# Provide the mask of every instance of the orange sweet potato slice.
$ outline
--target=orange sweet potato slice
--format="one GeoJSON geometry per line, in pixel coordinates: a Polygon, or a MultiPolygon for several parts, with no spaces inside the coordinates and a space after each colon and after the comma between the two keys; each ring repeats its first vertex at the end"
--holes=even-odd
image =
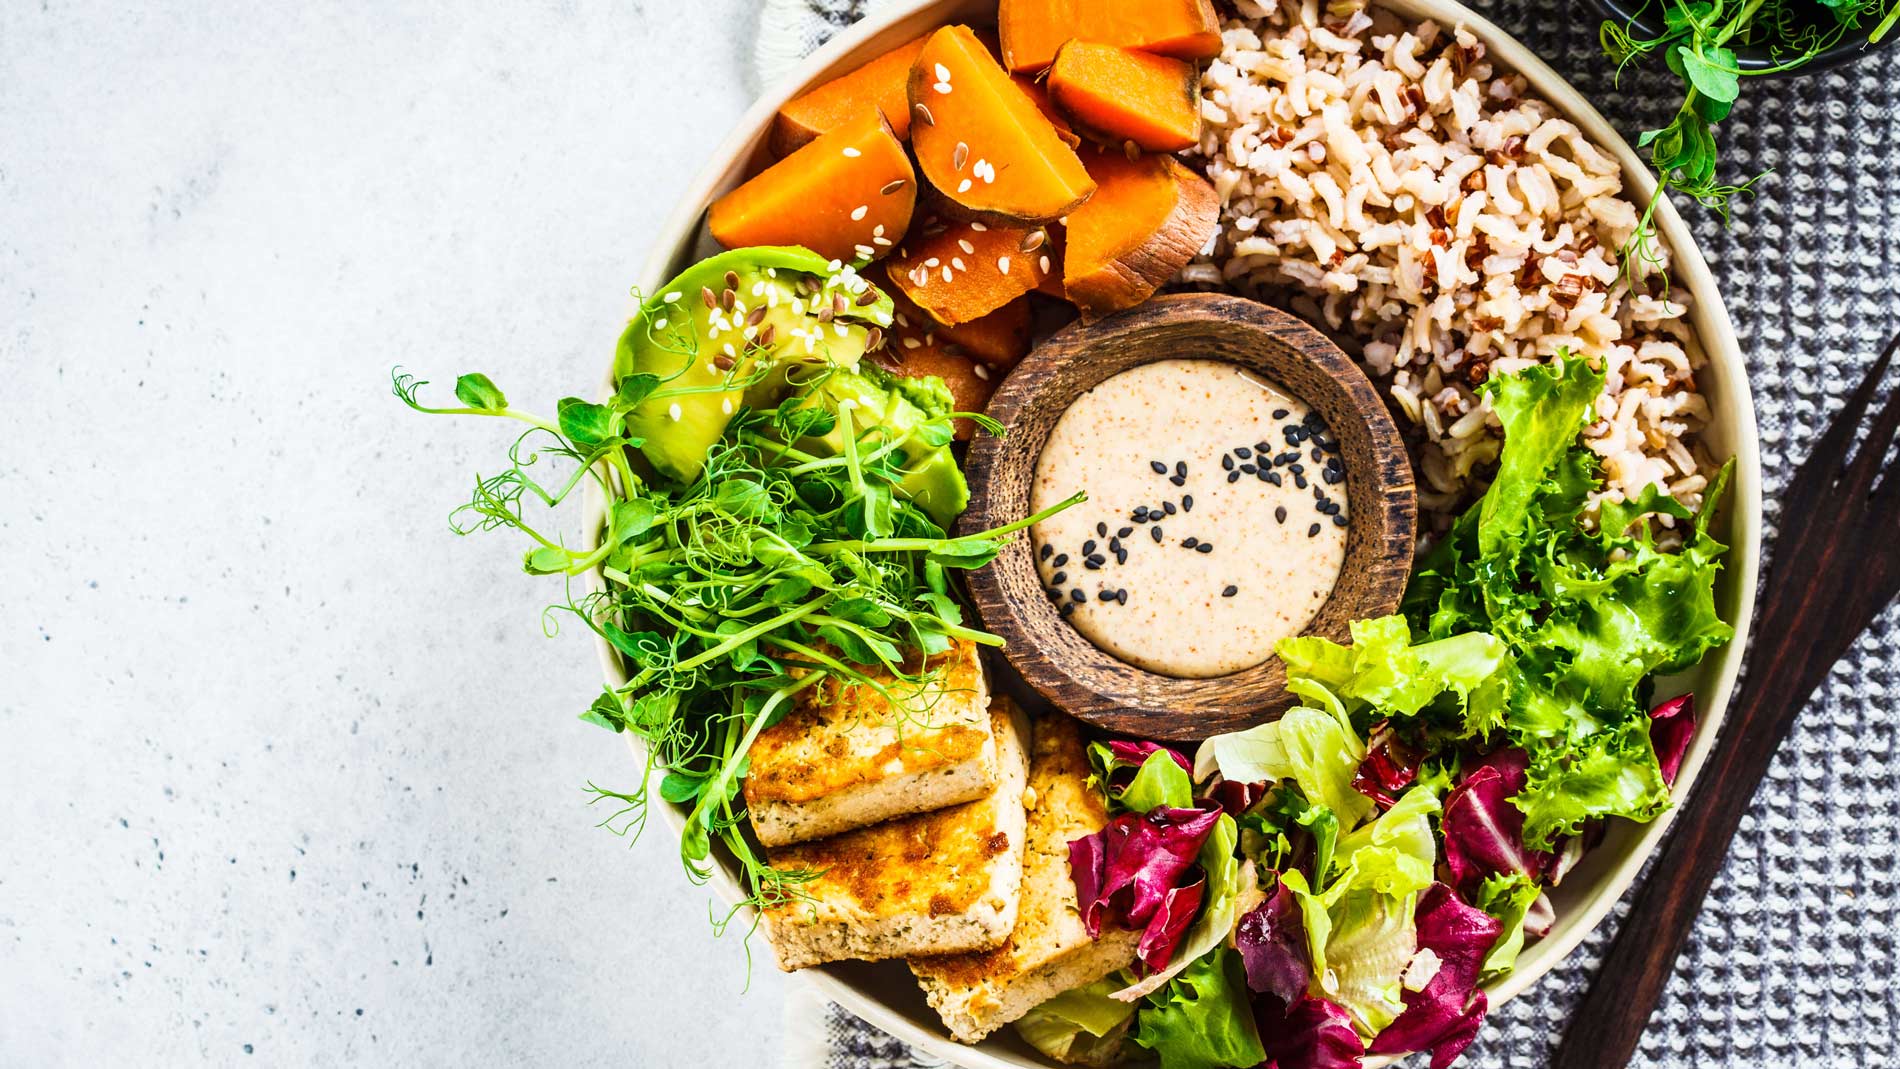
{"type": "Polygon", "coordinates": [[[882,263],[867,271],[867,277],[892,297],[894,302],[893,329],[897,334],[929,335],[928,340],[942,343],[951,355],[966,355],[992,367],[1007,370],[1029,352],[1033,323],[1033,313],[1028,296],[1019,297],[988,314],[962,324],[944,326],[908,299],[902,290],[891,283],[882,263]]]}
{"type": "Polygon", "coordinates": [[[916,200],[916,179],[909,157],[883,117],[874,109],[820,136],[716,201],[709,210],[708,225],[714,237],[728,248],[762,245],[803,245],[828,258],[848,262],[871,261],[889,252],[908,229],[916,200]]]}
{"type": "Polygon", "coordinates": [[[1210,0],[1000,0],[998,16],[1003,63],[1014,73],[1038,73],[1051,66],[1061,46],[1073,38],[1189,60],[1209,59],[1221,52],[1219,23],[1210,0]]]}
{"type": "Polygon", "coordinates": [[[1015,84],[1025,92],[1054,127],[1058,136],[1073,149],[1081,148],[1082,140],[1069,121],[1056,106],[1043,83],[1032,77],[1018,75],[1012,77],[1015,84]]]}
{"type": "Polygon", "coordinates": [[[920,53],[909,77],[909,98],[913,107],[911,140],[921,171],[963,217],[1001,225],[1041,223],[1065,214],[1087,198],[1095,187],[1074,150],[1062,140],[1052,123],[1006,73],[967,26],[947,26],[933,34],[920,53]]]}
{"type": "Polygon", "coordinates": [[[1084,131],[1114,146],[1131,143],[1150,152],[1174,152],[1192,147],[1200,141],[1201,123],[1198,72],[1194,65],[1183,60],[1072,39],[1060,49],[1048,75],[1049,96],[1084,131]]]}
{"type": "Polygon", "coordinates": [[[1068,216],[1064,254],[1064,292],[1088,321],[1141,303],[1178,272],[1208,240],[1218,224],[1219,197],[1209,182],[1168,155],[1144,155],[1132,160],[1120,152],[1090,152],[1085,157],[1099,188],[1090,201],[1068,216]]]}
{"type": "Polygon", "coordinates": [[[1057,266],[1040,251],[1047,238],[1039,228],[1004,227],[932,217],[913,230],[899,246],[897,253],[887,262],[891,286],[941,326],[957,326],[978,320],[1013,302],[1042,282],[1057,266]]]}
{"type": "Polygon", "coordinates": [[[910,70],[929,35],[924,35],[897,48],[852,71],[808,91],[784,105],[776,114],[770,136],[770,147],[775,157],[784,157],[824,133],[875,109],[883,113],[898,140],[907,139],[911,114],[907,97],[907,82],[910,70]]]}

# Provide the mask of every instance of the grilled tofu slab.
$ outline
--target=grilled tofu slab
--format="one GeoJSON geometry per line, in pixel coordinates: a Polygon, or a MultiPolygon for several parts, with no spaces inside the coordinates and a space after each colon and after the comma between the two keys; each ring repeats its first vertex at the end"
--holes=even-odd
{"type": "Polygon", "coordinates": [[[982,798],[998,783],[997,747],[991,727],[988,688],[975,643],[961,642],[929,665],[937,672],[923,689],[886,677],[881,680],[898,700],[897,706],[876,690],[828,679],[801,692],[792,711],[783,720],[762,732],[752,747],[743,791],[755,835],[767,848],[816,839],[891,819],[982,798]]]}
{"type": "Polygon", "coordinates": [[[1005,940],[1015,925],[1023,877],[1027,729],[1021,714],[1006,698],[998,698],[989,712],[999,773],[996,785],[981,799],[860,829],[823,839],[767,851],[774,868],[821,873],[800,888],[803,898],[764,912],[766,930],[781,969],[789,971],[830,961],[885,959],[993,948],[1005,940]]]}
{"type": "Polygon", "coordinates": [[[982,952],[914,958],[908,963],[954,1038],[972,1044],[1055,995],[1092,982],[1134,963],[1140,933],[1111,927],[1103,931],[1099,940],[1090,940],[1082,921],[1069,865],[1068,842],[1102,830],[1108,818],[1098,792],[1086,783],[1091,770],[1076,722],[1053,712],[1035,723],[1027,802],[1029,806],[1022,897],[1014,929],[1002,946],[982,952]]]}

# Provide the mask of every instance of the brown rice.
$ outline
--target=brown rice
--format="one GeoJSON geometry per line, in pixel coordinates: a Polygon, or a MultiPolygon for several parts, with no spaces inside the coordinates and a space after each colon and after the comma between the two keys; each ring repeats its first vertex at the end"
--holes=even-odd
{"type": "Polygon", "coordinates": [[[1223,204],[1219,235],[1181,277],[1187,282],[1218,285],[1286,305],[1333,330],[1385,388],[1415,448],[1422,507],[1438,530],[1476,492],[1499,449],[1499,426],[1472,389],[1488,376],[1551,360],[1564,349],[1587,353],[1606,370],[1607,386],[1585,438],[1604,463],[1607,497],[1622,499],[1658,484],[1694,508],[1710,467],[1693,442],[1709,413],[1693,377],[1704,361],[1685,324],[1687,294],[1662,291],[1661,263],[1638,269],[1634,294],[1617,255],[1636,229],[1641,213],[1622,193],[1620,166],[1547,102],[1529,97],[1524,77],[1493,68],[1482,43],[1463,29],[1407,23],[1360,0],[1237,1],[1238,16],[1223,26],[1224,50],[1204,74],[1202,156],[1223,204]]]}

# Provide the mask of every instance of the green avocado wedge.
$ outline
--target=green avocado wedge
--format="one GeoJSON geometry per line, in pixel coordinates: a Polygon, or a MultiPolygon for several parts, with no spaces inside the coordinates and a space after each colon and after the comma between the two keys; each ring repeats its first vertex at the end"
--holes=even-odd
{"type": "Polygon", "coordinates": [[[889,329],[893,313],[892,300],[849,269],[801,247],[753,247],[721,253],[693,265],[644,301],[618,341],[615,364],[616,388],[644,396],[663,386],[665,395],[637,403],[627,415],[627,434],[642,441],[641,452],[659,473],[686,483],[699,476],[706,456],[740,406],[769,407],[791,393],[801,367],[855,368],[866,349],[871,329],[889,329]]]}
{"type": "MultiPolygon", "coordinates": [[[[939,378],[908,378],[891,375],[869,363],[855,370],[835,369],[811,387],[807,401],[833,411],[848,405],[853,412],[852,423],[859,434],[876,437],[871,447],[894,440],[904,455],[901,474],[893,483],[894,488],[947,530],[968,503],[969,489],[949,445],[952,431],[948,418],[954,407],[948,389],[939,378]]],[[[799,440],[800,449],[836,455],[843,448],[842,427],[834,427],[828,434],[799,440]]]]}

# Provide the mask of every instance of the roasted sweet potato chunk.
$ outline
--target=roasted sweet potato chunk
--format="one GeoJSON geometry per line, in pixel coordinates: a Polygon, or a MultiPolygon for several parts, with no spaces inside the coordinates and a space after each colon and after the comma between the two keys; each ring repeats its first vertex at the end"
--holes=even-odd
{"type": "Polygon", "coordinates": [[[1182,60],[1072,39],[1061,48],[1048,75],[1048,89],[1053,102],[1086,133],[1113,146],[1130,143],[1150,152],[1176,152],[1196,145],[1200,138],[1199,78],[1196,66],[1182,60]]]}
{"type": "Polygon", "coordinates": [[[771,152],[781,158],[849,120],[862,117],[874,109],[882,112],[898,140],[907,139],[910,123],[907,84],[910,69],[929,35],[925,35],[905,44],[844,75],[813,88],[784,105],[776,114],[770,137],[771,152]]]}
{"type": "Polygon", "coordinates": [[[1057,266],[1042,252],[1047,236],[1038,228],[1008,228],[932,217],[913,229],[887,264],[892,287],[939,324],[952,327],[973,322],[1013,302],[1042,282],[1057,266]]]}
{"type": "Polygon", "coordinates": [[[822,135],[713,203],[707,221],[713,236],[728,248],[762,245],[802,245],[825,256],[847,262],[868,261],[888,253],[907,230],[916,201],[916,178],[908,155],[880,113],[873,109],[822,135]]]}
{"type": "Polygon", "coordinates": [[[1012,77],[1015,84],[1025,92],[1054,127],[1058,136],[1073,149],[1081,147],[1082,141],[1065,115],[1056,107],[1043,83],[1032,77],[1018,75],[1012,77]]]}
{"type": "Polygon", "coordinates": [[[1085,152],[1085,159],[1099,186],[1094,197],[1067,218],[1064,254],[1064,292],[1087,320],[1140,304],[1177,273],[1209,239],[1218,224],[1218,195],[1205,179],[1167,155],[1144,155],[1132,160],[1120,152],[1085,152]]]}
{"type": "Polygon", "coordinates": [[[1000,43],[1005,65],[1014,73],[1038,73],[1050,66],[1061,46],[1073,38],[1189,60],[1209,59],[1221,53],[1219,25],[1211,0],[999,0],[1000,43]]]}
{"type": "Polygon", "coordinates": [[[936,32],[923,47],[909,76],[909,98],[913,107],[911,139],[921,171],[961,217],[1002,225],[1042,223],[1065,214],[1088,197],[1094,186],[1075,151],[1063,141],[1053,124],[1015,83],[967,26],[948,26],[936,32]]]}

